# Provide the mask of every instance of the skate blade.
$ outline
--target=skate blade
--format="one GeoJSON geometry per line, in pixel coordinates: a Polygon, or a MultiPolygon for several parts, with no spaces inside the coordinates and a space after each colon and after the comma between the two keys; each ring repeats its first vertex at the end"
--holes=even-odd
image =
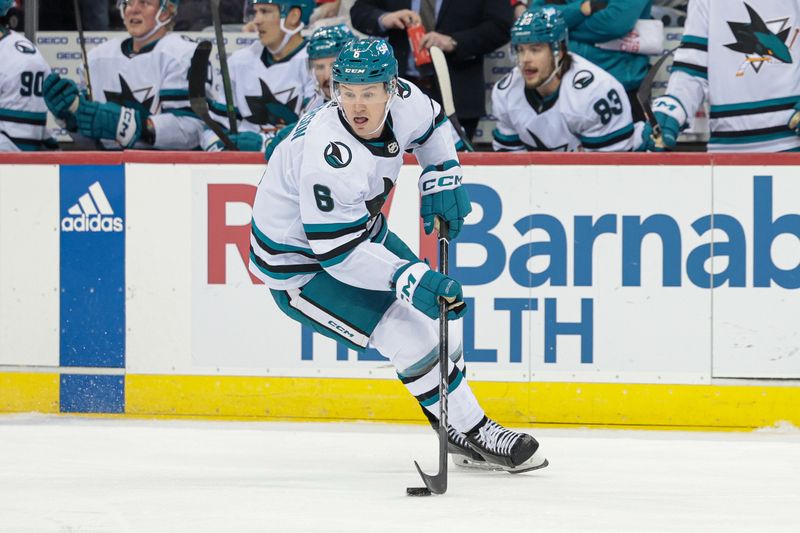
{"type": "Polygon", "coordinates": [[[492,471],[504,471],[513,474],[517,474],[545,468],[549,465],[549,461],[537,450],[526,462],[513,468],[486,461],[476,461],[469,457],[459,454],[451,454],[453,462],[456,466],[475,470],[492,471]]]}
{"type": "Polygon", "coordinates": [[[505,469],[499,465],[483,461],[477,461],[474,459],[461,454],[453,453],[451,455],[453,463],[457,466],[470,469],[489,471],[502,471],[505,469]]]}

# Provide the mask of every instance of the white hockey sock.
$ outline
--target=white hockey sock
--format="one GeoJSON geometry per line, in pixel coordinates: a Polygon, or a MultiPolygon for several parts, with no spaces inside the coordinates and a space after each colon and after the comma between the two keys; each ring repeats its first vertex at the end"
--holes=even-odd
{"type": "MultiPolygon", "coordinates": [[[[484,412],[474,395],[466,379],[463,357],[460,344],[456,353],[451,355],[448,366],[449,373],[448,384],[448,424],[463,433],[474,427],[484,417],[484,412]],[[451,360],[453,356],[457,357],[456,361],[451,360]]],[[[439,365],[437,361],[423,373],[410,377],[400,376],[401,380],[420,403],[435,418],[439,418],[439,365]]],[[[438,356],[438,348],[432,355],[438,356]]]]}

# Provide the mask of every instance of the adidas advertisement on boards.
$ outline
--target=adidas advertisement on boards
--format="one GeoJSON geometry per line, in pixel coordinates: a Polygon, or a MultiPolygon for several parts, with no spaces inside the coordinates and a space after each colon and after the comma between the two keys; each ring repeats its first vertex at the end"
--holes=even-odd
{"type": "Polygon", "coordinates": [[[61,217],[61,230],[69,232],[123,232],[123,218],[116,215],[99,181],[95,181],[77,200],[68,210],[66,216],[61,217]]]}
{"type": "Polygon", "coordinates": [[[125,173],[124,166],[62,165],[60,169],[59,217],[60,223],[60,362],[62,366],[124,368],[125,360],[125,173]]]}

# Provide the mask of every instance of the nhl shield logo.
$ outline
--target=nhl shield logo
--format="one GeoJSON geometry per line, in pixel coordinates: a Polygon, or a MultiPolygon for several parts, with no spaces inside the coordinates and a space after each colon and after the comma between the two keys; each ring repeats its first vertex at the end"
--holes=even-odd
{"type": "Polygon", "coordinates": [[[331,141],[326,147],[324,151],[324,157],[326,162],[332,167],[337,169],[346,167],[351,161],[352,155],[351,151],[347,145],[341,142],[335,141],[331,141]]]}

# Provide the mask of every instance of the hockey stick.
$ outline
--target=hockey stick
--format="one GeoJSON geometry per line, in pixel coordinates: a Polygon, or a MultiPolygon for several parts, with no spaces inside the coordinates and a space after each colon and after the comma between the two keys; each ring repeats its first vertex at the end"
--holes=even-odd
{"type": "Polygon", "coordinates": [[[467,151],[472,152],[474,149],[459,121],[456,114],[451,83],[446,59],[443,52],[440,48],[434,46],[430,48],[430,54],[437,79],[441,95],[444,112],[448,119],[452,122],[459,137],[465,145],[467,151]]]}
{"type": "Polygon", "coordinates": [[[661,149],[665,148],[663,141],[661,128],[656,118],[652,109],[652,87],[655,78],[664,63],[677,49],[677,47],[663,54],[650,69],[637,91],[636,96],[646,118],[652,127],[652,133],[656,146],[661,149]]]}
{"type": "Polygon", "coordinates": [[[232,134],[236,135],[238,131],[233,99],[230,73],[228,67],[220,14],[220,0],[211,0],[212,15],[218,53],[219,57],[221,74],[226,102],[226,109],[229,121],[230,131],[232,134]]]}
{"type": "MultiPolygon", "coordinates": [[[[449,304],[443,297],[439,303],[439,348],[438,361],[440,373],[439,390],[439,422],[438,426],[439,452],[439,469],[437,474],[429,475],[423,472],[417,461],[413,462],[427,487],[421,488],[407,488],[407,494],[414,496],[424,496],[433,494],[443,494],[447,491],[448,424],[447,420],[448,368],[448,308],[449,304]]],[[[447,222],[437,218],[439,248],[438,271],[446,276],[448,272],[449,228],[447,222]]]]}
{"type": "Polygon", "coordinates": [[[93,100],[92,92],[92,88],[88,63],[88,59],[85,44],[85,39],[78,0],[73,0],[73,4],[75,13],[75,17],[76,27],[78,34],[84,71],[85,71],[88,100],[93,100]]]}
{"type": "Polygon", "coordinates": [[[197,46],[191,60],[189,74],[189,96],[191,109],[218,137],[223,143],[226,149],[232,151],[238,151],[238,147],[232,141],[222,126],[211,118],[206,94],[206,83],[208,72],[208,62],[212,46],[211,41],[201,41],[197,46]]]}

